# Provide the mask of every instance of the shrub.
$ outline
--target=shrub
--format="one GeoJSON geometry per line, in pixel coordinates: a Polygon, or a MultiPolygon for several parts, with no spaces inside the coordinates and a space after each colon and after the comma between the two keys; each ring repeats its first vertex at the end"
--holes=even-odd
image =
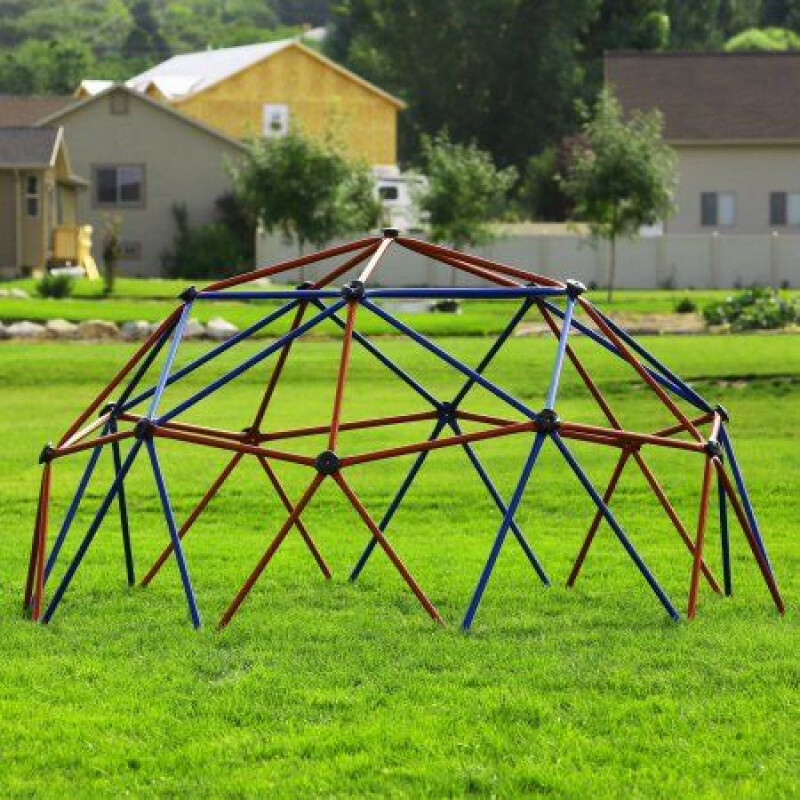
{"type": "Polygon", "coordinates": [[[74,287],[74,280],[71,276],[64,274],[46,274],[42,279],[37,286],[37,292],[42,297],[49,298],[60,299],[70,296],[74,287]]]}
{"type": "Polygon", "coordinates": [[[720,325],[727,324],[734,331],[765,329],[777,329],[793,323],[800,322],[800,302],[796,300],[784,299],[774,290],[762,287],[754,287],[729,297],[722,303],[716,303],[706,306],[703,311],[706,322],[711,325],[720,325]]]}
{"type": "Polygon", "coordinates": [[[676,302],[674,308],[676,313],[681,314],[695,313],[698,309],[696,304],[692,299],[686,296],[676,302]]]}

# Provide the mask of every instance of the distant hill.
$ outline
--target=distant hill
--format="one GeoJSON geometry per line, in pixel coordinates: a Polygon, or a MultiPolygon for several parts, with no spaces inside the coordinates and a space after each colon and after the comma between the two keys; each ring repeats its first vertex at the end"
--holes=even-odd
{"type": "Polygon", "coordinates": [[[303,27],[324,25],[329,21],[331,0],[70,0],[0,0],[0,93],[31,94],[70,93],[84,77],[124,79],[174,54],[283,38],[299,32],[303,27]]]}

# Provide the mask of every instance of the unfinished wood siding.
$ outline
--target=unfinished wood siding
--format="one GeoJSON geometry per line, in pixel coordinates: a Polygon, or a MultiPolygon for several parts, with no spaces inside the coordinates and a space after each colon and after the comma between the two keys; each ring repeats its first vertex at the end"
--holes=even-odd
{"type": "Polygon", "coordinates": [[[174,103],[176,108],[236,138],[257,136],[262,134],[263,105],[268,104],[285,104],[289,107],[290,124],[298,123],[308,134],[319,137],[330,131],[339,138],[352,156],[364,158],[369,164],[396,164],[396,139],[397,107],[392,101],[297,47],[288,48],[185,100],[174,103]]]}
{"type": "Polygon", "coordinates": [[[9,267],[17,267],[17,218],[16,183],[14,174],[10,171],[0,172],[0,268],[9,267]]]}

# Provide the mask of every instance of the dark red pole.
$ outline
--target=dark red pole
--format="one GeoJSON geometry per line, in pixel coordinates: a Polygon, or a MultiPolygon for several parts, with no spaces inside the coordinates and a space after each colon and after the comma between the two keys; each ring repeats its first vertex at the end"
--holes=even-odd
{"type": "Polygon", "coordinates": [[[35,579],[35,585],[33,599],[32,619],[37,622],[41,615],[41,609],[44,590],[44,574],[48,519],[52,464],[49,462],[44,465],[43,482],[43,495],[37,547],[35,579]]]}
{"type": "Polygon", "coordinates": [[[221,630],[228,624],[243,602],[275,553],[325,478],[321,473],[317,473],[309,486],[271,543],[251,574],[237,593],[218,623],[217,629],[221,630]]]}
{"type": "Polygon", "coordinates": [[[335,472],[332,476],[379,544],[387,555],[426,611],[437,622],[443,625],[443,620],[436,608],[427,597],[391,546],[378,526],[343,477],[340,472],[335,472]]]}
{"type": "MultiPolygon", "coordinates": [[[[331,572],[326,562],[320,552],[302,520],[298,515],[295,526],[302,537],[320,569],[326,579],[331,579],[331,572]]],[[[293,513],[294,509],[288,496],[276,473],[265,458],[262,457],[258,459],[268,477],[286,510],[289,514],[293,513]]]]}
{"type": "Polygon", "coordinates": [[[348,303],[348,309],[343,339],[341,356],[337,379],[328,443],[328,450],[335,450],[338,439],[340,420],[352,344],[352,337],[358,304],[355,300],[348,303]]]}
{"type": "Polygon", "coordinates": [[[23,604],[23,611],[27,612],[30,607],[34,589],[34,583],[37,565],[37,559],[39,551],[39,543],[41,532],[42,515],[44,502],[45,492],[46,470],[43,470],[40,482],[40,489],[38,499],[37,509],[33,531],[28,569],[23,604]]]}
{"type": "Polygon", "coordinates": [[[708,508],[709,497],[714,466],[712,457],[705,459],[697,529],[697,536],[695,544],[693,563],[688,600],[687,619],[694,619],[696,612],[700,574],[708,508]]]}

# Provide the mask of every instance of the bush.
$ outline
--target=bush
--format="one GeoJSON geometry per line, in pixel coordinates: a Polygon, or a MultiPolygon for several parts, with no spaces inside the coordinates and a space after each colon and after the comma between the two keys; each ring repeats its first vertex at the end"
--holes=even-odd
{"type": "Polygon", "coordinates": [[[177,230],[173,240],[173,247],[162,256],[162,264],[168,276],[179,278],[218,278],[240,273],[252,267],[252,241],[243,241],[231,225],[220,222],[213,222],[193,227],[189,225],[187,208],[183,205],[177,205],[172,208],[177,230]]]}
{"type": "Polygon", "coordinates": [[[46,274],[37,286],[37,292],[41,297],[59,299],[65,298],[71,295],[74,287],[74,280],[71,276],[64,274],[54,275],[50,274],[46,274]]]}
{"type": "Polygon", "coordinates": [[[696,303],[687,296],[676,302],[674,308],[676,313],[681,314],[695,313],[698,309],[696,303]]]}
{"type": "Polygon", "coordinates": [[[723,303],[716,303],[706,306],[703,311],[706,322],[710,325],[720,325],[727,324],[734,331],[782,328],[790,324],[800,322],[800,302],[781,298],[777,292],[771,289],[762,287],[754,287],[727,298],[723,303]]]}

